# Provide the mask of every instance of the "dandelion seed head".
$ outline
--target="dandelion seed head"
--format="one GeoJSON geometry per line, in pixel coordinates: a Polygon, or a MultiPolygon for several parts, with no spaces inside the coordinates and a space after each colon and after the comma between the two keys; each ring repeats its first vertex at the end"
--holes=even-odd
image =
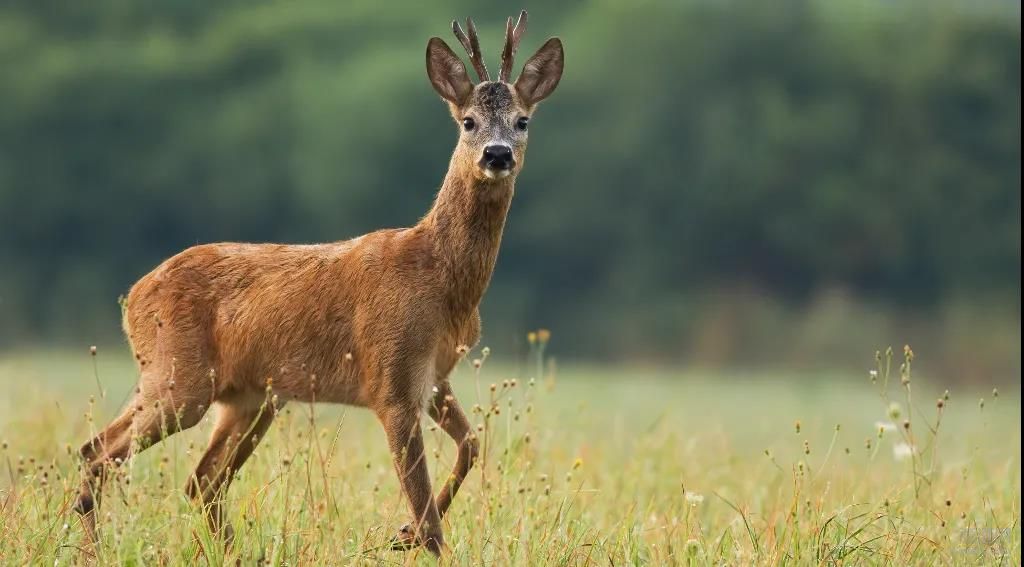
{"type": "Polygon", "coordinates": [[[888,417],[893,421],[898,420],[902,413],[902,409],[899,403],[895,402],[891,402],[888,408],[887,413],[888,417]]]}
{"type": "Polygon", "coordinates": [[[916,453],[916,449],[911,445],[901,441],[893,446],[893,456],[896,461],[903,461],[911,457],[916,453]]]}

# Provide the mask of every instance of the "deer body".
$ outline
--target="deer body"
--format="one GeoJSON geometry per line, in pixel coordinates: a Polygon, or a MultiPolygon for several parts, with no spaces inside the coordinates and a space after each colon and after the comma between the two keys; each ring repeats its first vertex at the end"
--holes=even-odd
{"type": "Polygon", "coordinates": [[[241,391],[262,395],[269,379],[282,400],[333,402],[377,409],[402,396],[425,404],[438,380],[448,375],[459,358],[458,346],[474,346],[480,335],[478,306],[491,276],[512,191],[512,180],[482,186],[455,178],[445,183],[434,211],[413,228],[380,230],[348,241],[314,245],[292,245],[224,243],[195,246],[167,260],[133,286],[125,302],[125,329],[141,369],[168,356],[174,360],[177,388],[187,387],[179,375],[186,372],[211,377],[212,399],[241,391]],[[395,377],[410,383],[384,384],[377,379],[391,370],[409,369],[395,377]]]}
{"type": "Polygon", "coordinates": [[[448,375],[467,348],[480,337],[479,305],[494,269],[502,232],[526,146],[525,123],[537,103],[553,91],[561,74],[562,52],[559,40],[550,39],[526,65],[515,85],[506,82],[515,48],[525,26],[525,11],[514,29],[510,17],[500,81],[489,82],[471,20],[468,38],[455,23],[456,34],[469,51],[482,83],[473,86],[462,63],[439,38],[432,38],[427,49],[428,77],[464,129],[433,208],[412,228],[380,230],[348,241],[313,245],[219,243],[192,247],[167,260],[132,286],[124,305],[124,327],[141,373],[135,395],[123,413],[81,449],[86,471],[76,509],[84,515],[87,531],[95,538],[95,508],[106,471],[165,435],[194,426],[212,405],[218,414],[210,442],[187,486],[188,493],[206,506],[212,527],[231,535],[221,515],[220,503],[235,470],[242,466],[282,405],[290,401],[342,403],[371,409],[382,423],[414,521],[395,536],[398,547],[423,544],[437,554],[443,546],[440,520],[476,458],[478,444],[448,382],[448,375]],[[425,411],[460,445],[451,479],[434,499],[423,453],[420,418],[425,411]]]}

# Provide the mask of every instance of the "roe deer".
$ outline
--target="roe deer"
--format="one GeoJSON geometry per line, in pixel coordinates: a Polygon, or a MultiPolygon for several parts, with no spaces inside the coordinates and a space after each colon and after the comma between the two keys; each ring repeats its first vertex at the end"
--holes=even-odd
{"type": "Polygon", "coordinates": [[[286,400],[341,403],[370,408],[384,426],[398,477],[413,518],[394,538],[395,547],[424,546],[436,555],[444,548],[441,520],[478,454],[478,443],[447,379],[462,353],[461,345],[474,346],[480,336],[479,304],[491,278],[517,174],[522,167],[527,143],[527,124],[538,103],[555,91],[563,70],[563,49],[559,38],[550,38],[526,64],[516,82],[509,83],[514,55],[527,23],[524,10],[515,24],[509,17],[498,81],[490,81],[472,20],[467,20],[467,33],[454,21],[452,30],[466,49],[481,82],[471,82],[464,64],[441,38],[430,38],[426,52],[427,74],[434,89],[446,101],[461,134],[432,209],[413,228],[381,230],[347,241],[313,245],[219,243],[192,247],[168,259],[134,285],[124,302],[124,326],[141,374],[134,396],[121,415],[80,449],[86,471],[76,505],[89,536],[95,540],[95,513],[103,480],[110,469],[167,435],[196,425],[210,406],[216,406],[216,421],[209,444],[185,490],[205,508],[211,527],[230,539],[230,526],[222,519],[221,502],[233,475],[246,461],[286,400]],[[419,423],[424,411],[458,444],[458,456],[451,475],[434,500],[419,423]],[[271,390],[278,400],[269,404],[271,390]]]}

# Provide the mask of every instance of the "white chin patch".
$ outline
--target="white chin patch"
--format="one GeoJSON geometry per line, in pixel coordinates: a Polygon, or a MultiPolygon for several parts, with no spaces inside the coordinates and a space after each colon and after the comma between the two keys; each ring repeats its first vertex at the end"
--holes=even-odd
{"type": "Polygon", "coordinates": [[[484,168],[484,175],[489,179],[499,179],[509,176],[512,170],[495,170],[488,168],[484,168]]]}

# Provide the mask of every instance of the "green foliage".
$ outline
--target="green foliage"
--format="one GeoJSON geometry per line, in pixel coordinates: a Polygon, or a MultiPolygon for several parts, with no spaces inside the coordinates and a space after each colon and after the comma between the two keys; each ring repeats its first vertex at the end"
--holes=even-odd
{"type": "MultiPolygon", "coordinates": [[[[533,8],[521,60],[548,35],[561,34],[567,47],[566,74],[559,91],[536,116],[528,165],[520,181],[491,300],[485,307],[489,327],[515,331],[537,323],[554,326],[577,353],[602,353],[612,330],[594,320],[595,312],[632,329],[655,352],[671,352],[685,331],[695,293],[737,283],[800,303],[831,285],[861,296],[931,308],[953,295],[1017,294],[1019,327],[1020,39],[1019,8],[1009,3],[806,2],[600,2],[533,8]]],[[[424,75],[422,50],[429,35],[447,37],[450,17],[478,15],[490,60],[497,61],[504,10],[453,2],[382,11],[378,2],[132,2],[105,0],[79,6],[47,1],[5,3],[0,20],[0,339],[111,335],[117,327],[115,297],[163,258],[193,243],[221,240],[318,241],[346,238],[381,227],[410,225],[425,211],[444,172],[455,133],[424,75]]]]}

